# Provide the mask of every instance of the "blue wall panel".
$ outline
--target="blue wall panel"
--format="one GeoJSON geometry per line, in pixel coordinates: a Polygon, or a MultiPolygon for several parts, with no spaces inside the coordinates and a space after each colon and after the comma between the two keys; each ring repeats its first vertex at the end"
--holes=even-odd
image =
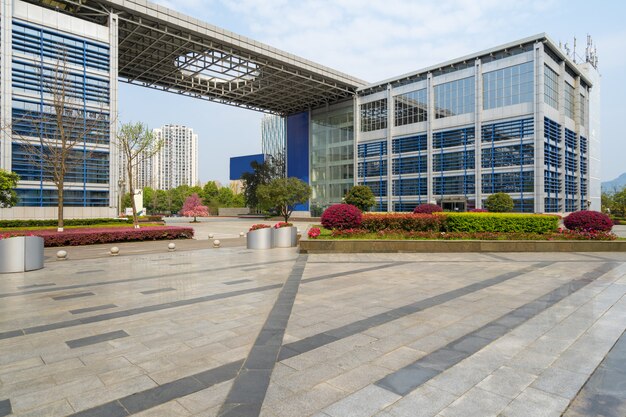
{"type": "Polygon", "coordinates": [[[265,158],[263,154],[256,154],[254,155],[250,155],[235,157],[230,158],[230,180],[232,181],[241,179],[241,176],[246,172],[252,172],[251,164],[254,160],[260,164],[264,162],[265,158]]]}
{"type": "MultiPolygon", "coordinates": [[[[287,117],[287,177],[296,177],[309,184],[309,117],[308,112],[295,114],[287,117]]],[[[309,201],[305,204],[297,205],[294,210],[301,211],[309,211],[309,201]]]]}

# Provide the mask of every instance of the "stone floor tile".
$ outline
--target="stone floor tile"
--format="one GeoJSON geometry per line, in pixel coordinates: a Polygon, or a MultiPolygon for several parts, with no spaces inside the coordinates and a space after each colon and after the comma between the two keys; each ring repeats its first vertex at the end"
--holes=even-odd
{"type": "Polygon", "coordinates": [[[386,390],[372,385],[370,385],[346,397],[324,409],[323,412],[332,417],[368,417],[385,408],[402,397],[386,390]]]}
{"type": "Polygon", "coordinates": [[[526,417],[530,416],[537,417],[559,417],[563,411],[568,405],[569,401],[561,397],[546,393],[542,391],[529,387],[506,407],[501,414],[502,417],[526,417]]]}
{"type": "Polygon", "coordinates": [[[516,398],[519,394],[537,378],[537,376],[529,373],[524,372],[521,370],[503,366],[492,373],[477,384],[477,387],[490,392],[512,399],[516,398]]]}
{"type": "Polygon", "coordinates": [[[581,388],[589,376],[588,374],[581,374],[558,368],[551,367],[543,372],[532,384],[531,387],[552,394],[571,400],[581,388]]]}
{"type": "Polygon", "coordinates": [[[437,414],[444,408],[450,404],[458,398],[457,396],[449,393],[426,383],[382,411],[375,416],[380,417],[404,417],[408,416],[415,417],[431,417],[437,414]]]}
{"type": "Polygon", "coordinates": [[[447,407],[440,412],[440,416],[451,417],[457,417],[478,416],[485,417],[498,415],[500,411],[504,409],[511,400],[508,398],[477,388],[472,388],[447,407]]]}

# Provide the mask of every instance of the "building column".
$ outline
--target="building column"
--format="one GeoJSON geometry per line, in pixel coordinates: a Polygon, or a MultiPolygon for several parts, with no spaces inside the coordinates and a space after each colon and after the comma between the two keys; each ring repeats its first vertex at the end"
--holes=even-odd
{"type": "Polygon", "coordinates": [[[353,126],[354,131],[353,136],[353,185],[355,186],[359,184],[358,169],[358,143],[360,139],[360,127],[361,119],[359,109],[359,97],[355,94],[353,97],[353,126]]]}
{"type": "Polygon", "coordinates": [[[481,160],[482,142],[482,122],[483,100],[483,89],[482,64],[480,59],[476,59],[475,64],[475,145],[474,143],[475,154],[475,208],[482,208],[482,164],[481,160]]]}
{"type": "Polygon", "coordinates": [[[428,109],[427,126],[427,203],[431,203],[435,200],[433,182],[433,135],[432,122],[435,116],[434,93],[432,73],[428,73],[426,83],[428,109]]]}
{"type": "Polygon", "coordinates": [[[2,58],[0,72],[0,168],[11,171],[12,167],[12,137],[11,133],[12,115],[12,26],[13,4],[12,0],[2,0],[0,12],[0,51],[2,58]]]}
{"type": "Polygon", "coordinates": [[[387,170],[386,174],[387,186],[387,212],[393,212],[393,206],[392,199],[393,201],[392,172],[392,131],[395,118],[395,110],[393,100],[391,84],[387,84],[387,126],[386,132],[387,150],[387,170]]]}
{"type": "Polygon", "coordinates": [[[581,177],[580,163],[581,159],[580,148],[580,134],[581,130],[580,115],[580,108],[581,104],[580,95],[580,76],[576,76],[574,80],[574,115],[576,138],[574,154],[575,154],[575,159],[576,167],[575,172],[576,190],[577,188],[576,198],[577,204],[576,209],[579,210],[582,202],[580,185],[581,177]]]}
{"type": "Polygon", "coordinates": [[[544,113],[543,109],[544,105],[544,48],[543,43],[537,42],[534,49],[535,77],[534,124],[534,131],[535,135],[534,142],[534,151],[535,155],[534,162],[534,210],[537,214],[545,212],[544,189],[544,173],[545,169],[544,162],[544,113]]]}
{"type": "Polygon", "coordinates": [[[109,171],[109,185],[110,207],[115,207],[117,212],[122,207],[117,207],[119,198],[118,194],[120,191],[119,181],[123,178],[120,177],[120,165],[119,149],[117,143],[117,130],[119,121],[118,106],[118,16],[115,14],[109,14],[109,58],[110,62],[109,75],[110,97],[109,109],[110,127],[109,156],[110,160],[109,171]]]}
{"type": "Polygon", "coordinates": [[[562,127],[560,134],[560,146],[559,150],[561,165],[558,170],[561,179],[559,189],[559,205],[562,213],[566,211],[565,204],[566,200],[565,179],[566,175],[565,160],[565,152],[566,148],[565,143],[565,76],[566,72],[565,67],[565,61],[560,62],[559,77],[558,91],[559,97],[559,123],[562,127]]]}

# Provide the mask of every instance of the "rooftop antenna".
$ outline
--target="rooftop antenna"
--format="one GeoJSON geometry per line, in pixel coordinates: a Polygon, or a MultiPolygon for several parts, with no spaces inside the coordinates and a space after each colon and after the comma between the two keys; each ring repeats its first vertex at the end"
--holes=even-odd
{"type": "Polygon", "coordinates": [[[576,37],[574,37],[573,45],[573,49],[572,58],[574,63],[576,63],[576,37]]]}

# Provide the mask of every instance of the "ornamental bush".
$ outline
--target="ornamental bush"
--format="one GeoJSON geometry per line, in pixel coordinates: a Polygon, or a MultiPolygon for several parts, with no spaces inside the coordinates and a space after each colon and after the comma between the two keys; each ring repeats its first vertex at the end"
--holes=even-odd
{"type": "Polygon", "coordinates": [[[345,203],[353,205],[360,209],[362,211],[368,211],[376,203],[374,195],[370,187],[363,185],[358,185],[351,188],[346,194],[344,199],[345,203]]]}
{"type": "Polygon", "coordinates": [[[362,222],[362,212],[356,207],[349,204],[336,204],[329,207],[322,213],[321,222],[324,227],[328,229],[347,229],[358,228],[362,222]]]}
{"type": "Polygon", "coordinates": [[[558,229],[559,217],[555,215],[543,215],[512,213],[445,213],[445,231],[450,232],[489,232],[512,233],[537,233],[542,234],[556,232],[558,229]]]}
{"type": "Polygon", "coordinates": [[[594,232],[599,231],[606,232],[611,231],[613,224],[609,216],[601,212],[584,210],[582,211],[573,212],[564,219],[564,225],[570,230],[594,232]]]}
{"type": "Polygon", "coordinates": [[[416,206],[413,211],[414,214],[430,214],[438,212],[443,212],[443,210],[439,205],[433,204],[421,204],[417,206],[416,206]]]}
{"type": "Polygon", "coordinates": [[[363,215],[361,227],[371,232],[375,232],[383,230],[408,231],[438,231],[443,230],[445,219],[445,215],[423,214],[402,213],[380,214],[373,214],[369,213],[363,215]]]}
{"type": "Polygon", "coordinates": [[[514,209],[514,204],[513,200],[509,194],[500,192],[493,194],[488,197],[485,202],[485,208],[490,212],[497,213],[501,213],[510,212],[514,209]]]}
{"type": "Polygon", "coordinates": [[[118,242],[156,240],[189,239],[193,237],[195,231],[191,228],[185,227],[159,226],[148,226],[137,229],[116,227],[108,228],[89,228],[67,229],[62,232],[58,232],[55,230],[32,230],[21,232],[10,233],[11,236],[38,236],[44,238],[44,246],[48,247],[67,246],[75,246],[118,242]]]}

